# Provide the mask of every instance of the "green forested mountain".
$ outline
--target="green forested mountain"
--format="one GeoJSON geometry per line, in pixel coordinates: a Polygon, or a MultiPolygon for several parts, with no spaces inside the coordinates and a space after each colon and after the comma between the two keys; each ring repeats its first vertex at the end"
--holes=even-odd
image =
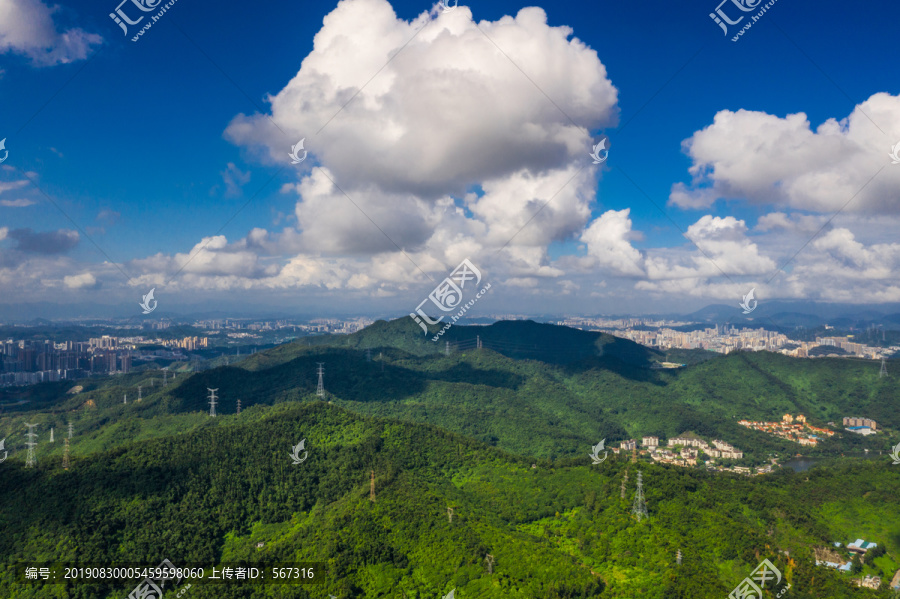
{"type": "Polygon", "coordinates": [[[499,323],[490,327],[452,327],[436,345],[407,318],[312,346],[299,342],[254,355],[242,363],[181,377],[164,388],[147,373],[81,382],[80,394],[61,386],[38,386],[16,396],[28,401],[0,416],[0,432],[12,454],[0,467],[0,551],[5,569],[0,575],[0,597],[126,597],[126,585],[29,587],[12,583],[11,564],[23,561],[218,563],[245,560],[272,562],[319,561],[328,563],[328,582],[315,586],[193,586],[191,597],[442,597],[455,588],[457,598],[482,597],[724,597],[766,557],[791,581],[790,597],[889,597],[850,585],[849,577],[814,565],[812,550],[861,537],[886,546],[887,554],[865,565],[865,572],[890,576],[900,565],[900,470],[885,456],[870,461],[846,460],[799,475],[787,470],[752,478],[643,463],[615,457],[593,467],[586,455],[593,444],[645,434],[675,435],[687,431],[724,438],[762,460],[770,452],[794,453],[799,446],[738,427],[735,418],[772,419],[790,411],[823,422],[847,415],[871,416],[889,430],[875,438],[834,438],[818,451],[824,455],[887,446],[896,427],[896,385],[891,377],[879,380],[877,365],[839,360],[797,360],[764,353],[720,356],[676,371],[648,368],[663,355],[608,336],[531,323],[499,323]],[[24,469],[23,422],[39,423],[38,468],[24,469]],[[640,522],[630,515],[638,470],[643,476],[650,519],[640,522]],[[69,471],[61,470],[63,430],[70,420],[75,428],[69,471]],[[315,398],[316,362],[325,362],[325,402],[315,398]],[[219,388],[218,418],[206,415],[207,388],[219,388]],[[288,454],[304,438],[310,459],[295,466],[288,454]],[[573,347],[565,360],[541,353],[545,347],[573,347]],[[483,349],[465,349],[468,338],[482,337],[483,349]],[[376,503],[369,501],[370,472],[375,471],[376,503]],[[528,345],[539,345],[538,359],[524,359],[528,345]],[[444,338],[461,348],[444,356],[444,338]],[[145,398],[136,404],[133,388],[142,384],[145,398]],[[56,443],[46,442],[49,427],[55,427],[56,443]],[[491,573],[484,558],[494,556],[491,573]]]}

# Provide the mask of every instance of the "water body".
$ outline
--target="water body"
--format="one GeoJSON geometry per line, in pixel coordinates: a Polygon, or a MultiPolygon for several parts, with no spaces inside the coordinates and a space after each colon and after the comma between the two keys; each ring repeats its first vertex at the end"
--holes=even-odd
{"type": "MultiPolygon", "coordinates": [[[[805,472],[827,460],[826,458],[797,457],[789,460],[783,463],[783,467],[790,468],[796,472],[805,472]]],[[[843,455],[842,457],[870,460],[884,459],[884,456],[876,452],[870,452],[867,454],[861,452],[849,452],[843,455]]]]}
{"type": "Polygon", "coordinates": [[[796,472],[803,472],[807,471],[822,461],[822,458],[807,458],[795,458],[783,463],[783,467],[790,468],[796,472]]]}

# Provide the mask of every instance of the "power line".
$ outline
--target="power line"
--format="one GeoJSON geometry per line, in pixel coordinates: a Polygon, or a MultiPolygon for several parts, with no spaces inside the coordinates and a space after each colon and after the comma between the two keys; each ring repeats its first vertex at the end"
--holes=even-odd
{"type": "Polygon", "coordinates": [[[216,397],[216,393],[218,389],[212,389],[208,388],[210,395],[208,399],[210,406],[210,411],[209,415],[212,417],[216,417],[216,406],[218,398],[216,397]]]}
{"type": "Polygon", "coordinates": [[[64,469],[68,470],[70,464],[69,451],[70,453],[69,438],[64,438],[64,444],[63,467],[64,469]]]}
{"type": "Polygon", "coordinates": [[[25,442],[28,449],[27,453],[26,466],[28,468],[33,468],[36,464],[35,448],[37,444],[35,440],[37,436],[33,431],[34,427],[39,426],[36,424],[27,424],[26,422],[25,426],[28,427],[28,433],[25,434],[29,441],[25,442]]]}
{"type": "Polygon", "coordinates": [[[637,489],[632,510],[632,514],[636,516],[639,523],[642,518],[647,518],[649,517],[643,493],[642,476],[642,472],[638,470],[637,477],[637,489]]]}

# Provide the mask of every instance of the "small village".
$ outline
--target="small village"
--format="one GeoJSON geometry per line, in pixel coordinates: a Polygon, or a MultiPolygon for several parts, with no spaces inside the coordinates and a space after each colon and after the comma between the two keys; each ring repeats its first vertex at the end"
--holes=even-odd
{"type": "Polygon", "coordinates": [[[724,466],[721,460],[738,460],[743,458],[743,452],[725,441],[719,440],[707,441],[692,433],[686,433],[667,440],[665,448],[660,445],[660,437],[648,436],[642,438],[639,449],[637,440],[633,439],[620,442],[619,447],[612,448],[614,454],[631,451],[635,460],[640,455],[649,457],[654,462],[684,467],[696,466],[705,464],[708,470],[746,474],[764,474],[772,471],[771,465],[755,468],[740,466],[724,466]]]}
{"type": "MultiPolygon", "coordinates": [[[[859,538],[845,546],[838,542],[832,542],[833,548],[815,548],[814,552],[817,566],[833,568],[843,573],[857,573],[861,570],[864,563],[870,563],[876,558],[884,555],[885,550],[876,543],[859,538]],[[843,548],[843,553],[839,550],[843,548]]],[[[860,587],[878,590],[882,584],[882,577],[871,575],[850,579],[853,583],[860,587]]],[[[898,569],[890,583],[892,589],[900,589],[900,569],[898,569]]]]}
{"type": "Polygon", "coordinates": [[[830,437],[836,433],[831,430],[814,426],[808,423],[804,415],[794,416],[790,414],[785,414],[780,422],[761,422],[745,420],[740,420],[737,424],[752,429],[768,433],[788,440],[797,442],[801,445],[816,446],[823,437],[830,437]]]}

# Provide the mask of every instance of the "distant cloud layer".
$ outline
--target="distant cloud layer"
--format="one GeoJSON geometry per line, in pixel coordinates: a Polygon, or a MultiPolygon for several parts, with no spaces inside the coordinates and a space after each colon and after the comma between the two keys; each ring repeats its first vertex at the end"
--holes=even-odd
{"type": "Polygon", "coordinates": [[[72,230],[64,230],[40,232],[36,232],[29,228],[9,230],[8,237],[16,241],[16,249],[23,252],[48,255],[59,254],[67,252],[76,246],[80,240],[77,232],[72,230]]]}

